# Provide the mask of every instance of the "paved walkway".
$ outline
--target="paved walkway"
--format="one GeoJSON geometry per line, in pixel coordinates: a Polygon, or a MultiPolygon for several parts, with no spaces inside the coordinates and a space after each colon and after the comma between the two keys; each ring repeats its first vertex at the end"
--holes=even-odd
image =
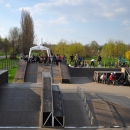
{"type": "MultiPolygon", "coordinates": [[[[5,59],[7,57],[5,56],[0,56],[0,59],[5,59]]],[[[6,56],[9,57],[9,56],[10,55],[6,56]]]]}
{"type": "Polygon", "coordinates": [[[64,91],[68,91],[73,92],[77,91],[77,86],[81,87],[83,90],[83,91],[87,92],[91,92],[102,93],[107,94],[118,95],[125,96],[129,98],[130,98],[130,87],[128,86],[116,86],[104,84],[99,83],[95,82],[91,82],[93,81],[89,79],[84,77],[73,77],[72,80],[72,84],[59,84],[61,90],[64,91]]]}

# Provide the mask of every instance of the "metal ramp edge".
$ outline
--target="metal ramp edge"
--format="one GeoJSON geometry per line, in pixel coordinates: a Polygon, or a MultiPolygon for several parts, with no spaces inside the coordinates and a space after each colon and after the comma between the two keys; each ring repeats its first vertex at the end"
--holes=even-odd
{"type": "Polygon", "coordinates": [[[62,94],[58,85],[52,85],[53,100],[53,104],[54,114],[53,112],[54,120],[54,127],[64,127],[65,121],[64,109],[63,104],[62,94]]]}
{"type": "Polygon", "coordinates": [[[42,97],[41,101],[42,111],[42,122],[41,127],[64,127],[65,118],[64,113],[63,107],[62,96],[61,92],[58,86],[56,85],[52,85],[52,78],[50,72],[43,72],[42,74],[43,78],[43,82],[42,97]]]}

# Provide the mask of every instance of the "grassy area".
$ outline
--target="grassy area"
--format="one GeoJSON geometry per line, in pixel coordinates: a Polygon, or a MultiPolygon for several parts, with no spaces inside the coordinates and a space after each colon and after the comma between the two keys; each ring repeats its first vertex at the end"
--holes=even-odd
{"type": "Polygon", "coordinates": [[[18,65],[17,65],[12,68],[8,70],[8,81],[9,83],[13,83],[14,82],[14,78],[18,67],[18,65]]]}
{"type": "Polygon", "coordinates": [[[1,52],[0,51],[0,56],[4,56],[5,54],[1,52]]]}
{"type": "Polygon", "coordinates": [[[9,59],[1,59],[0,62],[0,69],[4,69],[8,70],[8,82],[10,83],[14,82],[14,78],[18,67],[17,63],[18,61],[18,59],[12,61],[9,59]],[[6,68],[1,68],[4,67],[6,68]]]}

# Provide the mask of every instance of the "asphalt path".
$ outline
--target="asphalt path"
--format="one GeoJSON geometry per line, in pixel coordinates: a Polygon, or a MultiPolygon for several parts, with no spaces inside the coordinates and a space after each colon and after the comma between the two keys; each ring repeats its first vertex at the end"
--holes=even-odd
{"type": "Polygon", "coordinates": [[[128,98],[130,98],[130,86],[116,86],[104,84],[95,82],[92,82],[89,78],[79,77],[75,77],[74,79],[74,77],[70,80],[72,80],[72,84],[59,84],[60,89],[64,92],[75,92],[77,91],[77,87],[80,87],[84,92],[93,93],[100,93],[114,95],[120,96],[124,96],[128,98]]]}
{"type": "MultiPolygon", "coordinates": [[[[0,59],[5,59],[7,57],[5,56],[0,56],[0,59]]],[[[9,57],[9,56],[10,55],[6,56],[9,57]]]]}

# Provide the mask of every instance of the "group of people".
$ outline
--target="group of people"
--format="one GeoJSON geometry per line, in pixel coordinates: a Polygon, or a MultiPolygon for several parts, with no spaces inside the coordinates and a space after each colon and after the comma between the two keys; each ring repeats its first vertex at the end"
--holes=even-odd
{"type": "MultiPolygon", "coordinates": [[[[97,58],[98,65],[102,64],[101,63],[102,58],[101,57],[99,54],[97,58]]],[[[95,66],[95,61],[97,60],[93,59],[92,58],[90,66],[95,66]]]]}
{"type": "Polygon", "coordinates": [[[126,58],[122,58],[121,56],[118,56],[118,62],[115,63],[115,65],[116,67],[121,66],[125,67],[123,66],[128,67],[130,66],[127,64],[126,58]]]}
{"type": "MultiPolygon", "coordinates": [[[[86,63],[83,58],[79,56],[78,55],[77,53],[74,57],[73,53],[71,56],[70,54],[70,61],[69,65],[72,65],[70,64],[74,63],[74,67],[78,67],[76,66],[82,67],[86,64],[88,67],[91,66],[89,67],[94,66],[96,65],[94,64],[96,60],[94,59],[92,59],[90,65],[87,61],[86,63]]],[[[98,55],[97,60],[97,61],[100,66],[102,58],[100,57],[102,56],[98,55]]]]}
{"type": "Polygon", "coordinates": [[[28,61],[30,63],[35,63],[33,62],[38,63],[43,63],[47,65],[50,63],[58,65],[60,61],[61,63],[62,60],[66,60],[65,54],[64,56],[59,55],[61,54],[54,55],[51,51],[51,55],[49,56],[46,54],[45,56],[43,55],[38,54],[37,56],[33,55],[32,54],[29,58],[28,55],[24,56],[23,55],[21,59],[28,61]]]}
{"type": "Polygon", "coordinates": [[[102,83],[107,84],[105,83],[109,84],[112,83],[110,84],[114,84],[114,83],[116,79],[116,72],[114,72],[110,74],[109,78],[108,79],[105,73],[103,73],[100,77],[100,79],[102,83]]]}
{"type": "Polygon", "coordinates": [[[78,55],[77,53],[74,57],[73,53],[71,56],[70,54],[70,64],[68,65],[71,65],[71,63],[74,63],[74,67],[80,66],[81,67],[85,66],[84,65],[84,61],[82,57],[78,56],[78,55]]]}
{"type": "Polygon", "coordinates": [[[30,59],[29,57],[29,62],[32,63],[34,62],[39,63],[49,64],[50,60],[50,56],[49,58],[48,55],[43,56],[43,55],[38,54],[37,56],[33,55],[31,55],[30,59]]]}

